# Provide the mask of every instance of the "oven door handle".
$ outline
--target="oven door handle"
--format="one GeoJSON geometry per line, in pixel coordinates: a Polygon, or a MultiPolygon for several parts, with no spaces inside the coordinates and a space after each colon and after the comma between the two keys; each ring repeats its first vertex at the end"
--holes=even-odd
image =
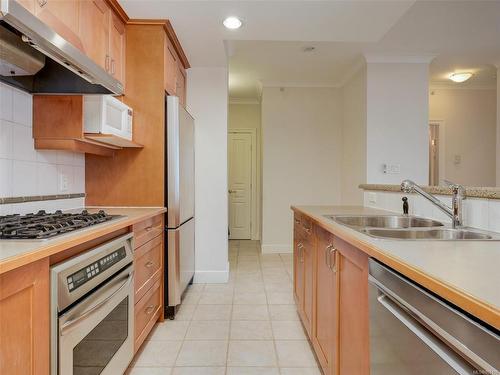
{"type": "Polygon", "coordinates": [[[114,290],[110,295],[103,300],[95,304],[88,308],[83,312],[76,317],[64,323],[60,328],[60,335],[63,336],[67,333],[72,330],[72,328],[82,320],[101,309],[103,307],[118,294],[124,289],[128,287],[131,283],[134,275],[134,270],[129,270],[131,271],[125,275],[127,276],[114,281],[113,284],[119,284],[117,285],[111,285],[114,290]]]}
{"type": "Polygon", "coordinates": [[[378,302],[389,312],[404,325],[438,356],[451,367],[460,375],[467,375],[471,374],[472,369],[470,365],[442,342],[431,333],[421,326],[417,319],[404,309],[395,301],[390,297],[378,289],[380,294],[377,298],[378,302]]]}

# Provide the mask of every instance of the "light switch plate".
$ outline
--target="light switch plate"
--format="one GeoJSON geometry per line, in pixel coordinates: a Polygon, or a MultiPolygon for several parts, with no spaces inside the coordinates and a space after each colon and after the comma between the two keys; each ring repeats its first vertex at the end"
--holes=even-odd
{"type": "Polygon", "coordinates": [[[377,194],[373,192],[369,192],[368,195],[368,202],[374,204],[378,203],[377,202],[377,194]]]}

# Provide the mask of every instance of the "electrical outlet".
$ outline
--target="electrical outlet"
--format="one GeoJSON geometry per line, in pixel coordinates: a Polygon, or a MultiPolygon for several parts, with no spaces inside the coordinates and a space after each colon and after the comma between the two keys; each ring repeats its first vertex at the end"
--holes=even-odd
{"type": "Polygon", "coordinates": [[[67,174],[62,173],[61,175],[60,173],[60,190],[61,192],[68,191],[69,187],[69,179],[67,174]]]}

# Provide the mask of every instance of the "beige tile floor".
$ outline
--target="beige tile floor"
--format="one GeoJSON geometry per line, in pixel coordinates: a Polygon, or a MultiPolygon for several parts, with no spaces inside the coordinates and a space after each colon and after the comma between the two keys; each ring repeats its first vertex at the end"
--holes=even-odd
{"type": "Polygon", "coordinates": [[[261,255],[257,241],[229,241],[230,281],[226,284],[195,284],[189,287],[175,320],[157,324],[141,350],[134,359],[128,375],[225,375],[278,375],[315,375],[320,374],[313,354],[297,315],[292,292],[292,254],[271,254],[261,255]]]}

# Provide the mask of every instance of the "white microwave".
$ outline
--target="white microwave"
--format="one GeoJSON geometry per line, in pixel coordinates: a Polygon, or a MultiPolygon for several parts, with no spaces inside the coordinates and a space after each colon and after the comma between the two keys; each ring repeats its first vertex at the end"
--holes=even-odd
{"type": "Polygon", "coordinates": [[[131,108],[111,95],[84,95],[83,107],[84,117],[84,132],[96,134],[109,134],[132,141],[132,130],[133,126],[132,122],[133,116],[133,112],[131,108]]]}

